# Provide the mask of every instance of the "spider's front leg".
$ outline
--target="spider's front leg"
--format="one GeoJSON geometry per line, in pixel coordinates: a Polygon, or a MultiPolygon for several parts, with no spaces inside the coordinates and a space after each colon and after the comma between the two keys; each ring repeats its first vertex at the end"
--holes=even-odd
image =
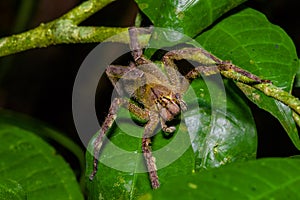
{"type": "Polygon", "coordinates": [[[201,48],[186,48],[179,50],[174,50],[169,52],[164,55],[163,60],[165,64],[174,68],[176,67],[174,60],[182,60],[182,59],[194,61],[200,64],[184,76],[189,80],[192,80],[198,77],[202,74],[206,76],[215,74],[220,73],[227,78],[242,82],[249,84],[265,83],[269,83],[272,81],[261,79],[260,77],[256,76],[245,70],[238,67],[232,63],[228,61],[223,61],[212,54],[201,48]]]}
{"type": "Polygon", "coordinates": [[[121,98],[115,98],[111,104],[108,115],[107,116],[100,130],[100,132],[96,139],[95,138],[93,156],[94,156],[93,163],[93,170],[89,178],[92,180],[96,174],[98,169],[98,161],[100,152],[103,142],[103,138],[106,133],[110,127],[111,127],[117,116],[117,112],[120,106],[125,105],[123,104],[128,104],[128,101],[121,98]]]}
{"type": "Polygon", "coordinates": [[[151,145],[151,138],[153,135],[153,133],[157,126],[159,122],[159,116],[157,112],[150,111],[149,114],[149,120],[145,127],[144,136],[143,134],[142,143],[142,149],[145,161],[146,161],[148,171],[151,184],[153,189],[157,189],[160,186],[158,177],[157,173],[157,169],[155,159],[152,153],[150,143],[151,145]]]}
{"type": "Polygon", "coordinates": [[[97,172],[98,168],[98,161],[101,149],[103,142],[104,136],[107,132],[114,122],[117,116],[118,109],[122,106],[126,108],[140,118],[144,120],[148,120],[148,115],[147,111],[144,110],[136,105],[129,102],[129,100],[122,98],[115,98],[111,104],[108,114],[103,123],[99,134],[95,140],[94,144],[93,157],[93,170],[91,174],[90,175],[90,180],[93,180],[97,172]]]}

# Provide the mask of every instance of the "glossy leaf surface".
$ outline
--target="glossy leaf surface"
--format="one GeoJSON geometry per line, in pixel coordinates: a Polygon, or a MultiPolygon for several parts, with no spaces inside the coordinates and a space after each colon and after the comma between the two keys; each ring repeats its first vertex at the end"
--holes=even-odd
{"type": "MultiPolygon", "coordinates": [[[[223,60],[230,60],[237,65],[264,79],[271,80],[273,84],[287,91],[291,91],[294,78],[298,68],[298,60],[294,45],[289,37],[281,28],[270,23],[264,15],[252,9],[246,9],[228,17],[195,39],[205,48],[223,60]]],[[[279,120],[291,138],[297,148],[300,148],[300,143],[295,123],[293,119],[291,109],[270,97],[265,96],[262,92],[252,89],[242,84],[239,84],[240,89],[245,93],[247,97],[261,108],[269,112],[279,120]]]]}
{"type": "MultiPolygon", "coordinates": [[[[212,0],[173,0],[165,0],[167,1],[154,0],[150,1],[146,0],[136,0],[139,7],[150,19],[156,27],[170,28],[176,30],[189,36],[193,37],[198,34],[204,29],[213,23],[217,19],[225,13],[231,9],[246,1],[244,0],[218,0],[217,2],[212,0]]],[[[170,40],[174,40],[171,37],[170,40]]]]}
{"type": "Polygon", "coordinates": [[[217,199],[215,200],[228,199],[236,200],[245,199],[300,199],[299,189],[300,191],[300,175],[299,171],[300,161],[297,159],[268,158],[270,159],[261,159],[247,162],[237,163],[225,166],[221,168],[215,169],[199,174],[183,177],[174,178],[167,183],[165,187],[160,190],[155,191],[151,194],[145,195],[146,199],[150,200],[171,199],[185,199],[189,200],[196,199],[217,199]]]}
{"type": "MultiPolygon", "coordinates": [[[[205,78],[205,82],[201,79],[194,80],[192,83],[192,87],[197,95],[199,106],[199,110],[191,107],[187,112],[186,122],[190,129],[189,133],[193,139],[193,134],[197,135],[192,141],[193,147],[196,153],[196,170],[200,170],[213,168],[239,160],[255,159],[256,153],[257,143],[256,128],[250,110],[243,98],[239,97],[239,92],[232,82],[226,80],[222,81],[220,77],[215,77],[205,78]],[[189,119],[198,120],[198,130],[194,132],[193,128],[190,127],[189,119]],[[197,115],[197,110],[199,114],[197,115]]],[[[188,92],[187,97],[187,101],[188,103],[191,99],[188,92]]]]}

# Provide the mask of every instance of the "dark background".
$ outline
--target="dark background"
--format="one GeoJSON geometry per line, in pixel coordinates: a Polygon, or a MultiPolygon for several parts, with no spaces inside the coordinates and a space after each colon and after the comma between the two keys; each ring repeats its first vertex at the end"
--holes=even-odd
{"type": "MultiPolygon", "coordinates": [[[[74,45],[59,45],[41,49],[35,49],[9,56],[0,59],[0,107],[27,114],[43,121],[64,132],[81,144],[76,132],[72,116],[72,90],[75,77],[78,69],[84,59],[96,44],[78,44],[74,45]]],[[[60,16],[83,1],[75,0],[0,0],[0,37],[6,36],[36,27],[42,22],[48,22],[60,16]],[[22,3],[31,1],[33,6],[28,8],[26,13],[20,14],[19,10],[22,3]]],[[[251,104],[258,130],[259,142],[258,157],[275,156],[288,156],[300,153],[294,147],[287,135],[277,120],[264,111],[258,109],[255,105],[251,104]]],[[[299,9],[300,1],[294,0],[274,0],[270,1],[262,0],[253,0],[245,4],[264,13],[271,22],[280,26],[288,33],[294,42],[297,48],[299,57],[300,43],[300,24],[299,9]]],[[[82,24],[87,25],[91,25],[98,26],[102,25],[111,26],[121,26],[126,27],[132,25],[133,20],[137,10],[136,6],[132,0],[120,0],[113,3],[82,24]]],[[[295,90],[294,93],[299,96],[299,91],[295,90]]]]}

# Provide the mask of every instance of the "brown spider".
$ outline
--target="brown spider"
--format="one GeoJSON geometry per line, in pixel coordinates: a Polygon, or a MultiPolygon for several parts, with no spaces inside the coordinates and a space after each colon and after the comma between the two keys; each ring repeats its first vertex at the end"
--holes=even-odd
{"type": "Polygon", "coordinates": [[[242,69],[237,67],[230,62],[221,60],[208,52],[200,48],[186,48],[178,50],[174,50],[167,53],[163,56],[162,62],[165,73],[152,62],[144,57],[142,49],[139,45],[136,27],[129,28],[130,44],[133,58],[136,63],[131,63],[129,67],[111,65],[106,68],[106,73],[120,97],[116,98],[112,101],[108,114],[96,139],[94,145],[94,155],[93,170],[90,176],[91,181],[97,172],[98,160],[103,141],[103,136],[112,125],[117,116],[117,111],[120,106],[126,107],[131,112],[147,122],[144,129],[144,133],[142,139],[142,150],[147,166],[152,187],[154,189],[159,188],[159,183],[155,161],[151,151],[150,142],[155,130],[159,124],[164,132],[171,133],[177,129],[173,126],[167,126],[166,122],[171,121],[183,111],[187,110],[186,104],[181,97],[186,91],[189,85],[189,82],[201,75],[208,75],[220,73],[226,77],[232,78],[236,80],[255,84],[269,81],[260,79],[260,78],[242,69]],[[199,62],[199,66],[194,68],[184,76],[179,73],[174,60],[182,60],[182,59],[199,62]],[[143,105],[143,109],[136,104],[129,102],[128,98],[122,98],[127,94],[133,100],[143,105]],[[138,83],[139,87],[135,88],[126,81],[133,80],[138,83]]]}

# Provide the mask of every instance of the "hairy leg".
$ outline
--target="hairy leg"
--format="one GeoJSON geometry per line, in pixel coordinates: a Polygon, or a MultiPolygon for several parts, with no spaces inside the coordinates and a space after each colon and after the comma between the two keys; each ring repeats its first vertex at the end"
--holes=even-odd
{"type": "Polygon", "coordinates": [[[93,170],[89,177],[92,181],[98,170],[98,161],[102,145],[103,145],[103,140],[104,136],[112,125],[115,120],[117,116],[118,109],[122,106],[125,107],[134,114],[141,119],[146,120],[148,120],[148,112],[144,110],[136,105],[131,103],[126,99],[119,98],[115,98],[111,104],[107,117],[105,119],[104,123],[103,123],[99,134],[95,140],[94,144],[94,148],[93,157],[94,155],[93,164],[93,170]]]}
{"type": "Polygon", "coordinates": [[[153,189],[157,189],[160,186],[157,173],[157,169],[155,161],[155,159],[152,154],[151,145],[150,147],[151,142],[151,138],[153,135],[153,133],[157,126],[159,122],[159,116],[156,112],[152,112],[150,111],[148,124],[146,124],[144,134],[142,140],[142,149],[145,161],[146,161],[147,168],[148,170],[149,176],[151,183],[153,189]]]}
{"type": "Polygon", "coordinates": [[[214,74],[220,73],[224,76],[231,79],[242,82],[250,84],[263,83],[270,83],[270,81],[262,79],[247,71],[240,68],[228,61],[223,61],[220,59],[201,48],[183,48],[185,49],[171,51],[165,54],[163,60],[166,65],[176,67],[174,60],[182,60],[182,59],[194,61],[199,63],[199,65],[188,73],[185,77],[190,80],[192,80],[197,77],[201,75],[201,74],[207,76],[214,74]]]}

